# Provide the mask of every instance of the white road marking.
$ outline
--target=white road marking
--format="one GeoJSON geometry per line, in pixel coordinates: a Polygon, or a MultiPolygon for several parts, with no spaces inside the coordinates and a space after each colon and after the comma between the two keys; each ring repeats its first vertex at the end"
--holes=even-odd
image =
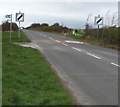
{"type": "Polygon", "coordinates": [[[71,43],[83,44],[83,42],[75,41],[71,41],[67,40],[64,42],[71,43]]]}
{"type": "Polygon", "coordinates": [[[87,54],[98,59],[102,59],[101,58],[95,55],[88,53],[87,54]]]}
{"type": "Polygon", "coordinates": [[[49,39],[54,40],[53,38],[49,37],[49,39]]]}
{"type": "Polygon", "coordinates": [[[80,49],[73,47],[71,48],[74,49],[78,51],[82,51],[80,49]]]}
{"type": "Polygon", "coordinates": [[[120,67],[120,65],[119,65],[115,63],[111,62],[111,64],[115,66],[120,67]]]}
{"type": "Polygon", "coordinates": [[[62,42],[63,45],[68,46],[67,44],[63,43],[62,42]]]}
{"type": "Polygon", "coordinates": [[[55,41],[59,43],[61,42],[57,40],[56,40],[55,41]]]}

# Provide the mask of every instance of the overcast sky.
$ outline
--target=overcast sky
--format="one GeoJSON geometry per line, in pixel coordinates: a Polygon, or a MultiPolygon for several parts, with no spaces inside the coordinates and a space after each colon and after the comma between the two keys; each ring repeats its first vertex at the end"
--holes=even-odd
{"type": "Polygon", "coordinates": [[[114,14],[117,18],[118,9],[118,5],[117,0],[116,2],[112,2],[116,0],[111,0],[110,2],[88,2],[84,0],[86,2],[78,2],[78,0],[73,2],[74,1],[68,0],[63,2],[57,2],[51,1],[53,2],[48,2],[45,0],[44,2],[40,2],[40,0],[39,1],[39,2],[36,0],[31,0],[23,2],[25,0],[23,0],[20,2],[16,2],[13,0],[9,0],[9,2],[7,2],[7,0],[0,2],[0,18],[1,22],[5,20],[5,17],[3,17],[7,14],[12,14],[13,16],[13,22],[15,22],[15,13],[20,11],[24,13],[25,13],[25,18],[24,22],[21,22],[21,26],[27,27],[33,23],[47,23],[51,25],[57,22],[65,26],[72,28],[84,28],[88,15],[89,14],[91,14],[91,16],[89,20],[89,23],[94,24],[94,17],[98,15],[98,14],[104,17],[105,17],[107,12],[109,11],[108,17],[112,17],[114,14]]]}

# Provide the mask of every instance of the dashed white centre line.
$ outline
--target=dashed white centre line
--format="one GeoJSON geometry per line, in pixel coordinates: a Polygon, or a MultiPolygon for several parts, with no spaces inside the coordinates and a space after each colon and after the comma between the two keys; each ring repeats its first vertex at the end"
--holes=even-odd
{"type": "Polygon", "coordinates": [[[87,54],[98,59],[102,59],[101,58],[95,55],[88,53],[87,54]]]}
{"type": "Polygon", "coordinates": [[[82,51],[80,49],[73,47],[71,48],[74,49],[78,51],[82,51]]]}
{"type": "Polygon", "coordinates": [[[111,64],[115,66],[120,67],[120,65],[119,65],[115,63],[111,62],[111,64]]]}
{"type": "Polygon", "coordinates": [[[63,45],[68,46],[67,44],[63,43],[62,42],[63,45]]]}
{"type": "Polygon", "coordinates": [[[61,42],[57,40],[56,40],[55,41],[59,43],[61,42]]]}
{"type": "Polygon", "coordinates": [[[49,39],[54,40],[53,38],[49,37],[49,39]]]}

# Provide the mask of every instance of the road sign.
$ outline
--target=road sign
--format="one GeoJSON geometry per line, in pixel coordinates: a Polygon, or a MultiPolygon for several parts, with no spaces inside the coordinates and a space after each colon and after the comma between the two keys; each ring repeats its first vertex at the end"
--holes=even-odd
{"type": "Polygon", "coordinates": [[[24,13],[16,13],[16,21],[19,22],[24,22],[24,13]]]}
{"type": "Polygon", "coordinates": [[[7,21],[11,21],[10,26],[10,41],[11,43],[12,35],[12,14],[10,15],[5,15],[5,19],[6,17],[7,21]]]}
{"type": "Polygon", "coordinates": [[[19,22],[19,30],[18,35],[18,39],[20,39],[20,22],[24,22],[24,13],[21,13],[19,10],[19,13],[16,13],[16,21],[19,22]]]}
{"type": "Polygon", "coordinates": [[[103,25],[103,17],[99,17],[101,16],[99,14],[96,18],[95,16],[95,22],[94,20],[95,24],[96,25],[103,25]]]}
{"type": "Polygon", "coordinates": [[[8,18],[11,18],[11,15],[7,15],[4,17],[8,18]]]}
{"type": "Polygon", "coordinates": [[[11,21],[12,16],[10,15],[5,15],[5,18],[8,20],[6,21],[11,21]]]}

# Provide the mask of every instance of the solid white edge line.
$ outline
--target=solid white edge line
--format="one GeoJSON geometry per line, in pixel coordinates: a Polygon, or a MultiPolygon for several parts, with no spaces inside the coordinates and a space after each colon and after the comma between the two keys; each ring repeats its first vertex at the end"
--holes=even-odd
{"type": "Polygon", "coordinates": [[[111,62],[111,64],[115,66],[120,67],[120,65],[119,65],[115,63],[111,62]]]}
{"type": "Polygon", "coordinates": [[[67,44],[62,43],[63,45],[68,46],[67,44]]]}
{"type": "Polygon", "coordinates": [[[88,53],[87,54],[98,59],[102,59],[101,58],[95,55],[88,53]]]}
{"type": "Polygon", "coordinates": [[[80,49],[73,47],[71,48],[74,49],[78,51],[82,51],[80,49]]]}

